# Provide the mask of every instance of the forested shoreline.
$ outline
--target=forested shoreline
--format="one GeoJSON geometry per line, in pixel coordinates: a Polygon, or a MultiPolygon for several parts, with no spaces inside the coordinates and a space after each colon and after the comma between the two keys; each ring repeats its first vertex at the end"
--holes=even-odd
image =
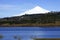
{"type": "Polygon", "coordinates": [[[60,26],[60,12],[48,12],[50,13],[46,13],[42,14],[43,13],[37,14],[29,14],[31,15],[27,14],[21,16],[17,16],[11,17],[0,18],[0,26],[60,26]]]}

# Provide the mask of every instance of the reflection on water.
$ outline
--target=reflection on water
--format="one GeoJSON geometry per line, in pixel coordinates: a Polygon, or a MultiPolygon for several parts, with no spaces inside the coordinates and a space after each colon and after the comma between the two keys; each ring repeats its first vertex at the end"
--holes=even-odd
{"type": "Polygon", "coordinates": [[[12,28],[14,27],[6,28],[8,27],[5,28],[1,27],[0,30],[0,34],[2,34],[4,36],[3,39],[0,40],[17,40],[17,39],[21,40],[19,39],[24,40],[30,40],[34,38],[60,38],[60,28],[46,28],[34,27],[27,27],[21,28],[23,27],[19,27],[15,28],[17,27],[12,28]],[[14,36],[15,36],[15,37],[14,38],[14,36]]]}

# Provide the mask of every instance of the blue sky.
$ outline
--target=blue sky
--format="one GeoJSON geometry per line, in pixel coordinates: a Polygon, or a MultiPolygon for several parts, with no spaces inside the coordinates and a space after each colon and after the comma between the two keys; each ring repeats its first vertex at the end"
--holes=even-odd
{"type": "Polygon", "coordinates": [[[15,15],[20,14],[20,13],[33,8],[36,6],[41,6],[41,7],[46,9],[50,11],[60,11],[60,0],[0,0],[0,17],[5,17],[15,15]]]}

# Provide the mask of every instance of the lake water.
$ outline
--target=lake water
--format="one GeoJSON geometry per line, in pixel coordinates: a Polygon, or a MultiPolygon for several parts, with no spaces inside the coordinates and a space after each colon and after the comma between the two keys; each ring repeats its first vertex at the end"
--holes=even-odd
{"type": "Polygon", "coordinates": [[[34,38],[60,38],[60,28],[58,27],[56,27],[52,28],[54,27],[49,28],[45,28],[37,27],[0,27],[0,35],[3,35],[4,36],[3,39],[0,40],[18,40],[13,38],[15,37],[13,36],[16,36],[20,38],[22,39],[20,40],[32,40],[34,38]]]}

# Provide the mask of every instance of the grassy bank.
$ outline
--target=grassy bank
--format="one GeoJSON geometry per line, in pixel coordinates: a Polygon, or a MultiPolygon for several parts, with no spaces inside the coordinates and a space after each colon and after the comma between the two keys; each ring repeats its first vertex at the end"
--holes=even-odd
{"type": "Polygon", "coordinates": [[[38,39],[33,39],[36,40],[60,40],[60,38],[40,38],[38,39]]]}
{"type": "Polygon", "coordinates": [[[4,24],[0,25],[0,27],[60,27],[60,24],[49,23],[47,24],[40,24],[34,23],[36,24],[32,23],[29,23],[31,24],[27,23],[25,24],[4,24]]]}

